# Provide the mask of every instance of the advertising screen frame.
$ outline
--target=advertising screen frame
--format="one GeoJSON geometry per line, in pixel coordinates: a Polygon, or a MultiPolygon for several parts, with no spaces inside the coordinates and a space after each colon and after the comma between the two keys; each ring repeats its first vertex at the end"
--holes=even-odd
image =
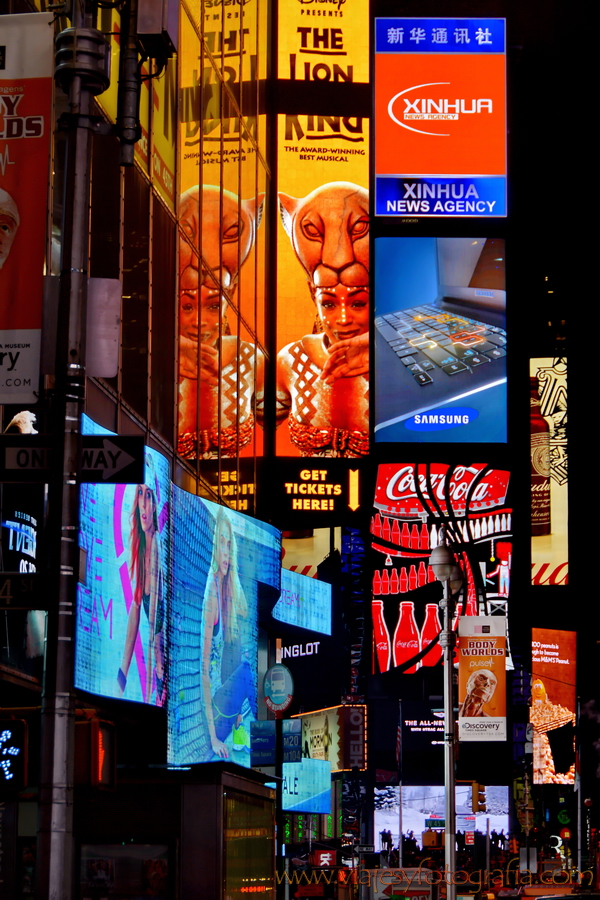
{"type": "Polygon", "coordinates": [[[506,20],[497,18],[465,18],[384,17],[375,19],[375,191],[374,216],[465,217],[505,217],[507,212],[506,67],[506,20]],[[411,118],[411,125],[397,117],[398,100],[406,105],[401,119],[411,118]],[[484,97],[474,97],[473,85],[483,86],[484,97]],[[444,92],[442,85],[449,85],[447,96],[440,97],[444,92]]]}

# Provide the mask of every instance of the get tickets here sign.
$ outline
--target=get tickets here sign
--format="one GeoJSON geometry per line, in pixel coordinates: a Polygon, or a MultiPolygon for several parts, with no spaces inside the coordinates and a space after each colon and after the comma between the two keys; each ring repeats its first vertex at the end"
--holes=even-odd
{"type": "Polygon", "coordinates": [[[375,145],[376,215],[408,215],[449,217],[506,216],[506,98],[505,19],[376,18],[375,43],[375,145]]]}

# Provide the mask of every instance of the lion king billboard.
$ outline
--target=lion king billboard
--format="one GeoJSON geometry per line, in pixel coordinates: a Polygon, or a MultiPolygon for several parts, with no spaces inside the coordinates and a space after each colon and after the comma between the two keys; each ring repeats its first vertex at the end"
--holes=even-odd
{"type": "Polygon", "coordinates": [[[359,117],[283,115],[279,117],[279,170],[278,197],[281,221],[278,237],[277,419],[278,423],[277,451],[280,456],[364,457],[369,451],[369,332],[370,316],[368,152],[368,121],[359,117]]]}

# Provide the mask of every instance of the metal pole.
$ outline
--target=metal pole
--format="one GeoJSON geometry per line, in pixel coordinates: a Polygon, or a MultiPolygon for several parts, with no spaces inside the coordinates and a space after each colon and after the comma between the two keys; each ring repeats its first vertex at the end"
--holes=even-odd
{"type": "Polygon", "coordinates": [[[403,826],[402,803],[402,782],[399,783],[399,813],[398,817],[399,827],[399,834],[398,853],[399,857],[398,862],[398,866],[401,870],[403,866],[403,826]]]}
{"type": "Polygon", "coordinates": [[[445,876],[447,884],[447,900],[456,900],[456,886],[453,880],[456,869],[456,856],[455,852],[456,842],[455,777],[455,732],[453,694],[453,654],[455,643],[455,635],[452,628],[453,612],[453,604],[449,589],[448,581],[443,581],[444,594],[440,606],[443,611],[443,628],[439,638],[443,649],[444,677],[444,715],[445,725],[444,748],[445,819],[445,876]]]}
{"type": "MultiPolygon", "coordinates": [[[[77,477],[79,450],[79,428],[85,393],[85,351],[88,266],[87,257],[91,133],[90,126],[91,93],[77,74],[70,84],[65,178],[59,318],[57,343],[55,433],[60,461],[60,474],[57,485],[51,487],[50,521],[53,522],[50,567],[54,595],[58,594],[58,605],[49,611],[42,706],[42,745],[38,845],[38,897],[42,900],[71,900],[73,892],[74,858],[73,821],[75,697],[73,679],[76,590],[79,560],[78,536],[79,504],[77,477]]],[[[90,17],[78,3],[73,5],[73,26],[90,27],[90,17]]]]}

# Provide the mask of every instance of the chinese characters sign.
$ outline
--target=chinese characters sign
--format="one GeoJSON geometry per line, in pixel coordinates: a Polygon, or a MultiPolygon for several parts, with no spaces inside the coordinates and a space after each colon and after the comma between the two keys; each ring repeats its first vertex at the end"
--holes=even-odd
{"type": "Polygon", "coordinates": [[[376,20],[375,43],[376,215],[463,216],[506,216],[506,100],[505,19],[455,19],[381,18],[376,20]]]}

